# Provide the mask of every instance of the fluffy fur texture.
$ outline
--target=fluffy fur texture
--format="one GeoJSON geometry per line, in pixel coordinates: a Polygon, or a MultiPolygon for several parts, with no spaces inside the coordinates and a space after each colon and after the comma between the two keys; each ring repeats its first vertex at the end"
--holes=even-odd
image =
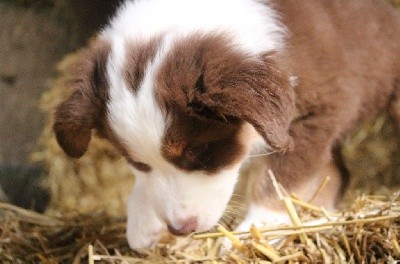
{"type": "Polygon", "coordinates": [[[230,199],[241,168],[253,165],[256,169],[252,188],[249,214],[239,228],[247,228],[251,223],[262,224],[273,219],[288,221],[279,214],[280,206],[267,173],[270,168],[284,187],[306,199],[326,175],[332,176],[331,185],[318,202],[328,207],[334,207],[342,186],[343,163],[335,150],[343,135],[355,128],[358,123],[389,107],[396,118],[400,115],[400,104],[398,100],[398,80],[400,73],[400,15],[386,3],[378,1],[309,1],[299,5],[297,1],[221,0],[138,0],[125,2],[110,23],[88,47],[80,51],[81,61],[66,69],[77,77],[70,82],[73,95],[56,110],[54,129],[59,143],[69,156],[80,157],[86,152],[93,130],[116,146],[131,164],[136,176],[136,182],[128,202],[127,238],[132,248],[139,248],[155,245],[162,232],[168,229],[178,235],[207,230],[217,223],[230,199]],[[271,155],[250,158],[258,153],[271,155]]]}

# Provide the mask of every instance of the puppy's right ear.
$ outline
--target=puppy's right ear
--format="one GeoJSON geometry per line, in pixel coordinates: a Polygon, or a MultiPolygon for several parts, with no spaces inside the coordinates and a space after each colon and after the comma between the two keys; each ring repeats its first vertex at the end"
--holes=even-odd
{"type": "Polygon", "coordinates": [[[105,111],[105,107],[108,95],[108,87],[106,75],[106,65],[110,49],[110,43],[96,39],[90,43],[88,47],[67,58],[59,67],[62,73],[61,80],[62,84],[73,90],[71,96],[57,107],[55,112],[53,129],[56,135],[57,141],[64,151],[70,156],[76,158],[83,156],[87,149],[92,135],[92,130],[98,128],[101,122],[101,117],[105,111]]]}

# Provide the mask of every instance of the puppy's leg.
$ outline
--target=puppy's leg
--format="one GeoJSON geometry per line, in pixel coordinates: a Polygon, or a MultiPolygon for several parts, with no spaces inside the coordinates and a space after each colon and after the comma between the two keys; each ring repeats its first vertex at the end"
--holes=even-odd
{"type": "Polygon", "coordinates": [[[291,188],[291,192],[295,193],[301,200],[305,201],[309,201],[312,199],[311,203],[317,206],[322,206],[329,210],[336,210],[338,201],[340,197],[343,192],[342,189],[344,184],[343,179],[343,175],[341,171],[338,167],[335,160],[331,160],[331,161],[321,167],[319,171],[310,176],[310,180],[296,186],[296,188],[291,188]],[[317,193],[319,187],[323,188],[317,193]],[[324,186],[320,185],[325,182],[324,186]],[[326,183],[325,180],[329,180],[326,183]]]}
{"type": "MultiPolygon", "coordinates": [[[[268,175],[268,171],[271,167],[266,160],[257,160],[253,164],[256,169],[249,173],[249,185],[247,191],[247,195],[250,199],[248,211],[244,219],[236,229],[236,231],[249,231],[251,226],[254,225],[259,228],[272,227],[292,223],[291,219],[284,206],[283,201],[280,200],[272,183],[271,179],[268,175]],[[262,186],[262,189],[258,189],[262,186]]],[[[320,194],[315,197],[313,204],[323,206],[329,210],[335,210],[342,183],[342,172],[340,156],[334,154],[330,160],[313,175],[308,176],[310,180],[294,186],[296,188],[288,188],[287,191],[297,194],[302,200],[307,201],[317,192],[318,188],[327,176],[330,179],[320,194]]],[[[225,249],[231,248],[231,243],[229,239],[225,239],[223,243],[225,249]]],[[[269,242],[274,243],[274,241],[269,242]]]]}
{"type": "Polygon", "coordinates": [[[249,199],[248,210],[246,215],[242,222],[236,229],[238,231],[248,231],[253,223],[257,227],[283,224],[287,223],[291,220],[283,210],[282,203],[276,195],[276,193],[271,184],[271,193],[268,194],[268,201],[266,204],[264,199],[260,203],[254,193],[255,184],[257,185],[260,177],[267,177],[269,166],[265,158],[255,157],[257,158],[252,158],[249,168],[246,172],[247,185],[242,192],[249,199]]]}
{"type": "MultiPolygon", "coordinates": [[[[284,206],[283,201],[279,200],[270,178],[269,181],[269,186],[264,194],[260,196],[260,190],[254,193],[254,189],[259,185],[259,183],[256,177],[252,185],[253,185],[253,190],[250,195],[251,198],[248,212],[242,223],[237,227],[236,231],[248,231],[253,223],[256,227],[277,226],[283,224],[290,224],[291,220],[284,206]]],[[[324,188],[313,200],[313,204],[323,206],[329,210],[335,210],[338,194],[340,191],[342,183],[342,177],[335,160],[331,160],[310,178],[310,181],[306,181],[302,184],[297,185],[297,188],[292,188],[291,191],[305,201],[309,201],[317,191],[319,187],[326,177],[330,178],[324,188]]],[[[260,173],[264,178],[267,173],[268,167],[267,162],[266,165],[260,173]]]]}
{"type": "Polygon", "coordinates": [[[340,133],[339,122],[334,119],[337,115],[332,114],[328,116],[319,115],[321,116],[310,115],[297,121],[292,124],[291,131],[295,144],[294,150],[284,154],[274,154],[265,159],[263,167],[259,167],[258,175],[254,179],[252,191],[250,193],[251,204],[249,212],[243,223],[238,227],[243,230],[247,229],[252,223],[261,226],[266,222],[268,225],[277,224],[284,222],[288,223],[290,220],[285,211],[284,205],[277,196],[276,191],[268,174],[268,169],[272,170],[277,179],[283,186],[288,193],[295,193],[306,202],[310,199],[327,176],[330,177],[330,181],[318,196],[314,199],[314,203],[325,207],[328,209],[335,209],[342,186],[342,177],[337,165],[340,165],[340,156],[334,155],[332,150],[340,133]]]}
{"type": "Polygon", "coordinates": [[[156,213],[154,207],[146,193],[146,189],[141,185],[140,179],[136,179],[135,185],[132,192],[129,196],[127,202],[127,239],[131,248],[139,249],[153,246],[160,240],[162,233],[168,229],[156,213]]]}
{"type": "MultiPolygon", "coordinates": [[[[268,161],[269,167],[273,172],[277,179],[289,193],[295,193],[305,200],[309,200],[319,185],[328,176],[332,177],[330,183],[323,191],[318,198],[319,204],[331,209],[335,207],[341,187],[341,178],[332,150],[341,134],[351,121],[349,118],[354,115],[350,113],[339,112],[340,109],[327,114],[310,114],[300,118],[292,123],[290,133],[293,137],[295,146],[293,150],[284,154],[275,154],[268,157],[268,161]]],[[[265,173],[258,177],[253,189],[253,200],[257,201],[270,207],[270,200],[275,191],[272,185],[270,178],[265,173]]],[[[322,112],[324,109],[318,110],[322,112]]]]}
{"type": "MultiPolygon", "coordinates": [[[[347,188],[350,180],[350,176],[341,152],[340,146],[335,146],[332,151],[332,157],[331,161],[321,168],[312,178],[318,180],[318,187],[328,176],[329,179],[325,186],[320,186],[323,187],[319,193],[318,193],[312,203],[318,206],[323,206],[329,210],[336,210],[339,202],[347,188]]],[[[310,193],[315,194],[315,185],[310,186],[305,186],[302,191],[298,190],[300,196],[304,200],[310,200],[310,193]]]]}
{"type": "MultiPolygon", "coordinates": [[[[277,226],[290,223],[290,219],[289,215],[282,210],[278,209],[272,209],[267,207],[263,204],[259,204],[254,202],[249,205],[249,209],[244,220],[241,223],[236,229],[236,231],[249,231],[251,226],[254,225],[258,227],[277,226]]],[[[276,202],[281,202],[277,200],[276,202]]]]}

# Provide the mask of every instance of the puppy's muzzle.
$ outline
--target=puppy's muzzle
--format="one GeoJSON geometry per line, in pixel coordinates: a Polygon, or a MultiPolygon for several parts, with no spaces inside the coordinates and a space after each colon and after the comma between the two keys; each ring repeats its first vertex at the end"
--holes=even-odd
{"type": "Polygon", "coordinates": [[[173,234],[173,235],[182,236],[189,234],[197,230],[198,226],[198,222],[197,217],[192,217],[179,221],[179,228],[177,228],[170,224],[168,224],[168,228],[169,232],[173,234]]]}

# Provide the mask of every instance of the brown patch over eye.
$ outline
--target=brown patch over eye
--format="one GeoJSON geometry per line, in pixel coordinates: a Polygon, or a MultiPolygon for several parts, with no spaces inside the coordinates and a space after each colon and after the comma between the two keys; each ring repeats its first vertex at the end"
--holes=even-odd
{"type": "MultiPolygon", "coordinates": [[[[217,34],[198,35],[194,34],[176,41],[163,60],[157,73],[155,83],[155,97],[161,109],[167,113],[174,108],[188,115],[196,115],[200,118],[214,119],[222,123],[236,124],[241,120],[252,125],[274,151],[283,152],[290,150],[293,146],[292,138],[289,134],[289,128],[294,108],[294,91],[288,80],[286,70],[280,67],[276,61],[278,54],[271,52],[254,56],[246,53],[232,45],[232,41],[227,35],[217,34]]],[[[229,126],[219,126],[229,130],[229,126]]],[[[224,131],[215,131],[218,135],[224,131]]]]}
{"type": "Polygon", "coordinates": [[[197,156],[205,154],[208,149],[209,151],[210,145],[209,143],[205,143],[202,145],[198,146],[194,146],[187,149],[187,154],[194,156],[197,156]]]}
{"type": "Polygon", "coordinates": [[[207,156],[207,152],[210,148],[210,144],[206,143],[204,144],[199,146],[195,146],[187,148],[184,154],[183,160],[185,161],[187,167],[193,170],[206,170],[210,168],[210,164],[209,159],[207,156]]]}
{"type": "Polygon", "coordinates": [[[188,171],[193,171],[200,170],[212,174],[232,164],[243,155],[244,148],[238,138],[239,133],[242,123],[238,122],[229,123],[221,122],[216,120],[193,116],[187,114],[176,109],[170,109],[171,118],[172,122],[167,130],[163,140],[162,153],[167,160],[179,168],[188,171]]]}

